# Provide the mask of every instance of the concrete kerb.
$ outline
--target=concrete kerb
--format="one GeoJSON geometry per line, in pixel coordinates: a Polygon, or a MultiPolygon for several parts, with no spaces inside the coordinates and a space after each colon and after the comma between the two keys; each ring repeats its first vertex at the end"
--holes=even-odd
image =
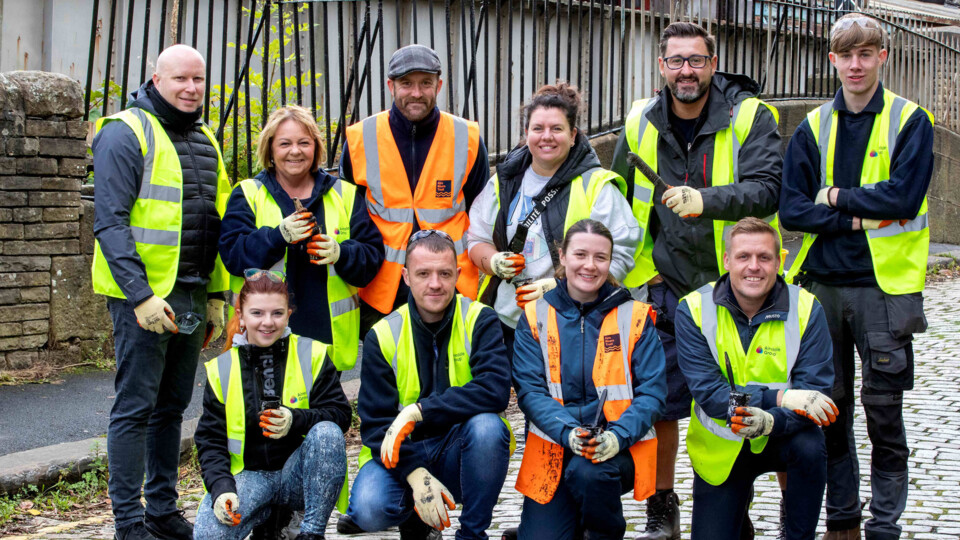
{"type": "MultiPolygon", "coordinates": [[[[14,495],[27,485],[36,485],[51,486],[61,479],[74,480],[91,468],[97,458],[106,456],[107,438],[103,436],[53,445],[0,456],[0,495],[14,495]]],[[[181,457],[187,456],[194,443],[194,435],[197,425],[197,418],[183,422],[181,434],[181,457]]],[[[348,400],[356,400],[360,385],[359,378],[342,383],[343,388],[348,400]]]]}

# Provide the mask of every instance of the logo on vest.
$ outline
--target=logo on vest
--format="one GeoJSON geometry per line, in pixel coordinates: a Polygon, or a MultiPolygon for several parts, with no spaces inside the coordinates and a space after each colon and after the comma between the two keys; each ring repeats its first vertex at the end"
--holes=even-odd
{"type": "Polygon", "coordinates": [[[465,360],[466,353],[464,352],[456,352],[453,357],[453,361],[456,362],[461,362],[465,360]]]}
{"type": "Polygon", "coordinates": [[[621,345],[620,336],[617,334],[613,335],[604,335],[603,340],[604,352],[607,353],[616,352],[621,350],[621,345]]]}
{"type": "Polygon", "coordinates": [[[452,198],[452,180],[436,180],[436,198],[452,198]]]}
{"type": "Polygon", "coordinates": [[[758,354],[769,356],[776,356],[780,353],[781,349],[777,347],[766,347],[758,346],[755,352],[758,354]]]}
{"type": "Polygon", "coordinates": [[[299,392],[296,396],[292,396],[289,401],[291,405],[298,403],[299,401],[306,400],[307,398],[307,394],[303,392],[299,392]]]}

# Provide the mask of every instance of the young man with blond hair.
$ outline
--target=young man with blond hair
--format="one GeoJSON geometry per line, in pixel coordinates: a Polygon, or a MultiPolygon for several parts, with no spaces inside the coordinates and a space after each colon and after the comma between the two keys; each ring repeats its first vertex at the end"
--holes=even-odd
{"type": "Polygon", "coordinates": [[[914,357],[912,335],[926,329],[922,298],[929,245],[926,193],[933,172],[933,118],[926,110],[882,87],[878,76],[888,54],[884,46],[886,34],[878,20],[856,12],[838,19],[832,27],[829,58],[843,84],[833,100],[810,112],[797,129],[786,152],[779,214],[786,229],[805,232],[803,247],[788,275],[816,295],[823,306],[832,335],[836,376],[832,396],[840,410],[837,422],[825,430],[828,464],[826,540],[860,539],[861,505],[858,492],[860,480],[853,429],[855,364],[853,352],[855,346],[862,361],[861,402],[865,411],[872,450],[870,474],[872,518],[863,525],[867,539],[899,539],[898,519],[905,508],[908,488],[908,449],[902,412],[903,391],[913,388],[914,357]]]}

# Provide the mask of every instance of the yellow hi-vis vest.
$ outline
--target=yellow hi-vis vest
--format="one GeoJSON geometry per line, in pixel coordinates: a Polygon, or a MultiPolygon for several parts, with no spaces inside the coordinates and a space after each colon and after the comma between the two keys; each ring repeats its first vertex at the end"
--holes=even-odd
{"type": "MultiPolygon", "coordinates": [[[[712,186],[721,186],[739,182],[739,154],[741,146],[748,138],[760,105],[767,106],[778,123],[779,117],[777,109],[757,98],[746,98],[732,109],[730,126],[716,133],[714,142],[712,172],[712,186]]],[[[652,258],[654,243],[649,231],[649,218],[654,205],[654,185],[639,170],[635,170],[633,199],[630,204],[641,229],[641,239],[634,254],[635,268],[623,279],[626,287],[639,287],[658,274],[652,258]]],[[[657,150],[659,135],[657,128],[647,119],[645,114],[659,103],[659,98],[650,98],[635,101],[625,123],[626,138],[629,148],[646,162],[655,172],[659,172],[657,150]]],[[[713,220],[718,269],[721,274],[725,272],[723,262],[725,232],[736,223],[731,221],[713,220]]],[[[777,213],[764,219],[769,223],[779,232],[777,213]]]]}
{"type": "MultiPolygon", "coordinates": [[[[563,230],[564,235],[572,225],[581,220],[590,218],[592,209],[595,205],[601,191],[608,182],[612,183],[625,197],[626,193],[626,181],[619,175],[611,171],[598,167],[586,171],[572,181],[569,190],[568,205],[564,221],[563,230]]],[[[509,207],[510,201],[506,201],[506,206],[500,199],[499,184],[496,174],[493,180],[497,208],[509,207]]],[[[484,274],[481,283],[478,298],[482,298],[485,291],[491,281],[491,276],[484,274]]]]}
{"type": "MultiPolygon", "coordinates": [[[[372,329],[377,336],[383,358],[391,363],[397,382],[400,409],[417,402],[420,396],[420,384],[413,333],[408,304],[404,304],[374,325],[372,329]]],[[[451,387],[461,387],[472,381],[472,374],[469,362],[472,349],[472,336],[477,319],[485,305],[458,294],[454,297],[455,307],[447,350],[449,382],[451,387]]],[[[372,458],[370,447],[363,445],[358,457],[358,463],[360,468],[372,458]]],[[[510,453],[515,450],[516,442],[508,420],[502,419],[510,432],[510,453]]]]}
{"type": "MultiPolygon", "coordinates": [[[[927,214],[927,200],[925,196],[918,216],[901,225],[898,221],[880,229],[865,231],[878,286],[887,294],[897,295],[921,292],[924,288],[930,237],[927,214]]],[[[891,160],[900,130],[920,106],[884,88],[883,110],[875,121],[868,142],[859,186],[867,189],[875,188],[876,184],[889,180],[891,160]]],[[[838,114],[831,101],[808,113],[807,119],[819,150],[821,188],[834,185],[834,162],[837,139],[838,114]]],[[[790,284],[800,270],[808,252],[817,237],[816,233],[805,233],[801,248],[786,278],[790,284]]],[[[924,109],[932,124],[934,120],[933,115],[924,109]]]]}
{"type": "MultiPolygon", "coordinates": [[[[129,223],[136,250],[145,268],[148,283],[156,296],[164,298],[170,294],[176,281],[182,229],[182,198],[183,176],[177,151],[157,118],[150,113],[138,108],[131,108],[96,121],[97,132],[108,122],[121,121],[131,128],[139,141],[144,163],[144,170],[139,193],[130,211],[129,223]]],[[[97,239],[91,271],[94,293],[117,298],[125,298],[110,269],[97,239]]],[[[216,138],[205,124],[200,127],[217,151],[218,158],[216,208],[222,219],[230,193],[230,185],[216,138]]],[[[221,292],[229,289],[228,274],[218,254],[207,288],[207,292],[221,292]]]]}
{"type": "MultiPolygon", "coordinates": [[[[234,347],[204,364],[209,384],[219,402],[225,405],[227,436],[227,448],[230,458],[230,466],[231,474],[236,475],[244,469],[244,448],[246,427],[245,406],[240,370],[238,347],[234,347]]],[[[283,406],[292,409],[308,409],[310,390],[320,371],[329,347],[323,343],[312,339],[290,334],[284,379],[281,394],[283,406]]],[[[345,512],[348,500],[347,481],[346,477],[338,499],[337,507],[340,512],[345,512]]]]}
{"type": "MultiPolygon", "coordinates": [[[[725,364],[724,353],[729,355],[734,373],[734,382],[740,388],[749,385],[762,385],[774,389],[787,389],[792,387],[791,375],[799,353],[801,339],[805,331],[815,296],[796,286],[788,285],[789,313],[787,320],[770,321],[762,323],[752,339],[748,350],[744,351],[733,317],[726,307],[716,305],[713,300],[713,282],[683,297],[682,301],[687,303],[692,317],[704,336],[726,382],[729,378],[725,364]]],[[[697,474],[711,485],[720,485],[727,479],[745,440],[726,426],[726,419],[710,418],[701,407],[694,402],[686,440],[688,455],[697,474]]],[[[762,452],[769,437],[758,437],[749,441],[751,451],[755,454],[762,452]]]]}
{"type": "MultiPolygon", "coordinates": [[[[359,336],[360,320],[357,288],[347,283],[337,275],[334,264],[325,265],[327,273],[327,284],[326,288],[331,323],[332,347],[331,359],[339,371],[351,370],[355,365],[359,350],[359,336]]],[[[337,180],[333,187],[324,194],[322,201],[324,212],[324,230],[339,243],[350,239],[350,219],[356,192],[356,186],[337,180]]],[[[256,228],[278,226],[284,217],[279,206],[261,181],[254,179],[245,179],[234,188],[241,189],[255,216],[256,228]]],[[[230,288],[235,298],[243,286],[244,276],[230,276],[230,288]]],[[[286,271],[286,252],[283,258],[275,263],[269,270],[286,271]]]]}

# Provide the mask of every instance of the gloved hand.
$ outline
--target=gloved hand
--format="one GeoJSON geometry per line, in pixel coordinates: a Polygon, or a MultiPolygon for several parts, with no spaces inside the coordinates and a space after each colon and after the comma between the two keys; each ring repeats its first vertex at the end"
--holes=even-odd
{"type": "Polygon", "coordinates": [[[551,277],[537,280],[516,289],[516,303],[522,310],[528,302],[534,301],[540,298],[547,292],[553,289],[557,286],[557,280],[551,277]]]}
{"type": "Polygon", "coordinates": [[[315,221],[311,212],[295,212],[282,220],[278,228],[285,241],[291,244],[295,244],[309,237],[311,234],[315,225],[315,221]]]}
{"type": "Polygon", "coordinates": [[[584,448],[588,440],[590,440],[589,436],[589,432],[579,427],[578,427],[571,430],[568,435],[568,445],[570,449],[575,455],[582,456],[584,455],[584,448]]]}
{"type": "Polygon", "coordinates": [[[820,189],[815,199],[815,204],[822,204],[832,208],[833,205],[830,201],[830,194],[831,190],[835,189],[839,189],[834,186],[831,186],[820,189]]]}
{"type": "Polygon", "coordinates": [[[839,411],[832,399],[815,390],[789,389],[783,392],[780,405],[810,419],[819,426],[827,426],[836,421],[839,411]]]}
{"type": "Polygon", "coordinates": [[[288,434],[292,426],[293,415],[291,410],[285,407],[280,407],[276,409],[269,409],[265,410],[260,413],[260,426],[263,430],[263,436],[273,439],[280,439],[288,434]]]}
{"type": "Polygon", "coordinates": [[[422,412],[418,404],[414,403],[404,407],[392,423],[386,432],[381,445],[381,461],[386,469],[390,469],[395,468],[399,460],[399,450],[402,443],[413,431],[416,423],[422,421],[422,412]]]}
{"type": "Polygon", "coordinates": [[[203,347],[205,347],[212,341],[216,340],[221,334],[225,324],[224,317],[224,300],[218,299],[208,299],[207,306],[207,334],[204,341],[203,347]]]}
{"type": "MultiPolygon", "coordinates": [[[[859,218],[859,230],[875,230],[886,227],[895,223],[899,220],[878,220],[866,218],[859,218]]],[[[901,226],[906,224],[909,220],[904,219],[898,221],[901,226]]],[[[857,226],[853,228],[857,231],[857,226]]]]}
{"type": "Polygon", "coordinates": [[[178,328],[174,322],[175,314],[169,304],[163,299],[155,295],[153,295],[135,307],[134,309],[138,324],[143,329],[160,334],[168,331],[175,334],[178,333],[178,328]]]}
{"type": "Polygon", "coordinates": [[[600,463],[613,457],[619,453],[619,440],[613,432],[608,431],[604,431],[595,438],[591,439],[583,449],[583,457],[590,460],[594,463],[600,463]]]}
{"type": "Polygon", "coordinates": [[[491,257],[490,262],[491,269],[497,277],[505,280],[510,279],[522,272],[525,267],[525,260],[523,256],[512,252],[506,251],[496,253],[491,257]]]}
{"type": "Polygon", "coordinates": [[[731,418],[731,428],[734,433],[747,439],[756,438],[762,436],[767,436],[772,430],[774,423],[774,419],[773,415],[757,407],[738,407],[734,410],[736,415],[731,418]]]}
{"type": "Polygon", "coordinates": [[[418,467],[407,476],[407,480],[412,489],[416,512],[424,523],[440,531],[451,525],[447,509],[454,510],[455,506],[453,496],[443,484],[423,467],[418,467]]]}
{"type": "Polygon", "coordinates": [[[691,217],[697,217],[701,215],[703,210],[703,201],[702,196],[698,190],[687,186],[679,186],[666,190],[662,196],[661,202],[682,218],[691,217]]]}
{"type": "Polygon", "coordinates": [[[307,244],[307,253],[312,256],[319,259],[310,258],[310,263],[318,265],[326,265],[335,263],[339,260],[341,248],[335,238],[322,234],[315,234],[307,244]]]}
{"type": "Polygon", "coordinates": [[[215,516],[222,524],[233,527],[239,525],[241,520],[241,514],[237,511],[239,507],[239,502],[237,494],[232,492],[229,492],[219,495],[213,505],[213,509],[215,516]]]}

